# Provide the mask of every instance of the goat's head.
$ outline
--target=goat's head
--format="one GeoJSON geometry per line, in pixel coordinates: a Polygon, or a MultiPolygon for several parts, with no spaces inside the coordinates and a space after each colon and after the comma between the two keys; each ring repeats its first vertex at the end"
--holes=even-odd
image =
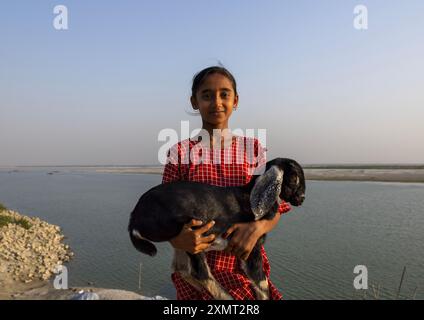
{"type": "Polygon", "coordinates": [[[267,161],[265,172],[260,176],[256,180],[250,196],[251,206],[257,220],[260,218],[270,210],[274,206],[276,201],[279,203],[283,200],[295,206],[300,206],[303,202],[305,198],[305,181],[303,169],[297,162],[291,159],[283,158],[277,158],[268,162],[267,161]]]}

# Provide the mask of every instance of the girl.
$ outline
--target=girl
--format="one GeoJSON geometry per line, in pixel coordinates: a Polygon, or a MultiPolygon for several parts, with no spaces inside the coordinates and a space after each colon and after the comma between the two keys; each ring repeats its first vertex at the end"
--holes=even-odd
{"type": "MultiPolygon", "coordinates": [[[[202,128],[209,133],[210,141],[202,141],[200,137],[188,139],[180,142],[171,148],[169,152],[163,175],[163,184],[178,180],[184,180],[197,181],[219,186],[235,186],[247,184],[253,175],[253,170],[264,166],[266,162],[264,150],[257,139],[232,135],[228,129],[228,123],[233,111],[237,110],[238,97],[235,79],[229,71],[222,67],[213,66],[205,69],[196,74],[193,80],[191,102],[193,109],[199,111],[202,119],[202,128]],[[224,134],[220,142],[214,136],[214,129],[223,130],[224,134]],[[254,159],[248,161],[249,155],[253,154],[254,159]]],[[[280,219],[280,215],[276,215],[273,220],[261,220],[248,223],[239,223],[230,227],[224,235],[224,239],[231,234],[231,239],[224,251],[207,251],[206,256],[208,264],[214,277],[233,298],[239,300],[255,300],[255,295],[250,283],[237,262],[237,258],[246,260],[255,244],[260,237],[274,228],[280,219]]],[[[203,225],[202,221],[193,220],[184,226],[180,234],[170,241],[173,247],[195,254],[209,248],[216,235],[203,236],[213,225],[213,221],[203,225]]],[[[175,272],[171,276],[177,292],[177,300],[200,300],[213,299],[206,290],[198,291],[184,280],[179,273],[175,272]]],[[[279,300],[282,296],[270,281],[269,281],[270,299],[279,300]]],[[[270,267],[264,248],[262,246],[263,265],[267,278],[269,279],[270,267]]],[[[283,201],[278,210],[280,214],[290,210],[290,206],[283,201]]]]}

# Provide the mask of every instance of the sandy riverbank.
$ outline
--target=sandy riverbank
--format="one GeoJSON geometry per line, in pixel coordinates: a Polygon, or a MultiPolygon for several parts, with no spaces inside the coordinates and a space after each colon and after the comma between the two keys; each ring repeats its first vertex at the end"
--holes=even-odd
{"type": "Polygon", "coordinates": [[[26,284],[21,282],[12,281],[9,279],[2,283],[1,278],[0,280],[0,300],[165,300],[167,299],[160,296],[150,297],[145,296],[129,291],[114,289],[87,287],[78,287],[66,289],[55,289],[53,286],[51,281],[38,281],[26,284]],[[5,283],[6,287],[2,287],[5,283]],[[87,299],[87,294],[89,295],[87,299]]]}
{"type": "Polygon", "coordinates": [[[396,182],[419,183],[424,183],[424,169],[305,169],[306,180],[316,180],[339,181],[362,181],[385,182],[396,182]]]}
{"type": "Polygon", "coordinates": [[[144,296],[134,292],[122,290],[90,287],[78,287],[66,289],[55,289],[51,281],[42,281],[38,280],[27,283],[12,280],[11,278],[0,273],[0,300],[162,300],[167,299],[160,296],[150,297],[144,296]],[[88,293],[92,294],[96,295],[89,297],[92,299],[82,298],[88,293]]]}

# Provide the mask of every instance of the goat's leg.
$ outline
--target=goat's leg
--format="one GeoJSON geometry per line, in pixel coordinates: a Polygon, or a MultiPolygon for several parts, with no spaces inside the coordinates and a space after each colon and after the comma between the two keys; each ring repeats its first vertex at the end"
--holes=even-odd
{"type": "Polygon", "coordinates": [[[258,300],[269,300],[269,287],[267,278],[263,269],[263,261],[261,251],[261,244],[264,242],[259,240],[258,241],[246,261],[241,261],[241,266],[243,270],[251,281],[252,285],[254,289],[258,300]]]}
{"type": "Polygon", "coordinates": [[[212,296],[216,300],[233,300],[232,296],[226,292],[214,277],[211,272],[209,267],[207,263],[206,257],[204,253],[194,254],[187,253],[190,258],[191,264],[191,273],[192,279],[188,280],[196,279],[193,281],[200,283],[212,296]]]}
{"type": "Polygon", "coordinates": [[[202,291],[203,288],[201,284],[195,279],[191,276],[191,264],[190,259],[188,255],[185,251],[178,249],[174,249],[174,254],[173,261],[172,265],[174,272],[178,272],[181,276],[182,278],[199,291],[202,291]]]}

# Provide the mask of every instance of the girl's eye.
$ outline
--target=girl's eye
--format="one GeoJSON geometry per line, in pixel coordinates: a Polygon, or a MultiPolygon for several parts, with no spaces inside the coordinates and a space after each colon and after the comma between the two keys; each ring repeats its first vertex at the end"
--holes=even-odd
{"type": "Polygon", "coordinates": [[[209,98],[210,100],[210,95],[208,94],[204,94],[203,96],[202,94],[202,99],[208,100],[209,98]]]}
{"type": "Polygon", "coordinates": [[[229,95],[228,92],[224,92],[221,94],[221,98],[228,98],[229,95]]]}

